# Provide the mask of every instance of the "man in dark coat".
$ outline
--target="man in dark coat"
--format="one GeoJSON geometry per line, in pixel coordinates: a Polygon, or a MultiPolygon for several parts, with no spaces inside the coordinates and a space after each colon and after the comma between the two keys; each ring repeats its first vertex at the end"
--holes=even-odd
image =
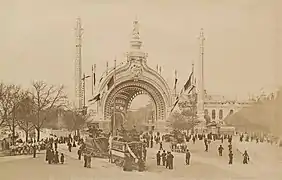
{"type": "Polygon", "coordinates": [[[163,146],[162,142],[159,142],[159,146],[160,144],[159,149],[159,150],[163,150],[163,146]]]}
{"type": "Polygon", "coordinates": [[[160,165],[161,157],[160,151],[158,151],[157,155],[156,153],[157,165],[159,166],[160,165]]]}
{"type": "Polygon", "coordinates": [[[53,154],[52,150],[49,150],[48,157],[48,163],[51,164],[53,160],[53,154]]]}
{"type": "Polygon", "coordinates": [[[64,154],[62,152],[61,155],[60,160],[61,164],[64,164],[64,154]]]}
{"type": "Polygon", "coordinates": [[[233,164],[233,155],[232,151],[230,151],[228,157],[229,155],[229,164],[233,164]]]}
{"type": "Polygon", "coordinates": [[[87,161],[88,159],[86,153],[84,153],[84,167],[87,167],[87,161]]]}
{"type": "Polygon", "coordinates": [[[231,150],[232,152],[232,146],[231,142],[228,146],[230,152],[231,150]]]}
{"type": "Polygon", "coordinates": [[[70,151],[71,153],[72,145],[69,141],[68,146],[69,153],[70,151]]]}
{"type": "Polygon", "coordinates": [[[167,155],[165,151],[166,150],[164,150],[161,156],[162,158],[163,167],[164,166],[166,166],[166,155],[167,155]]]}
{"type": "Polygon", "coordinates": [[[169,152],[168,151],[167,160],[167,161],[169,169],[173,169],[173,160],[174,156],[169,152]]]}
{"type": "Polygon", "coordinates": [[[150,144],[151,146],[149,147],[153,148],[153,136],[151,136],[150,144]]]}
{"type": "Polygon", "coordinates": [[[245,151],[243,155],[243,164],[248,164],[249,158],[249,156],[246,150],[245,151]]]}
{"type": "Polygon", "coordinates": [[[33,158],[36,158],[36,145],[33,145],[33,158]]]}
{"type": "Polygon", "coordinates": [[[186,165],[189,165],[190,163],[191,154],[189,150],[187,148],[186,155],[186,165]]]}
{"type": "Polygon", "coordinates": [[[222,156],[222,153],[224,149],[221,144],[218,149],[219,155],[220,156],[222,156]]]}
{"type": "Polygon", "coordinates": [[[81,160],[82,152],[81,148],[79,148],[77,154],[78,152],[78,160],[81,160]]]}
{"type": "Polygon", "coordinates": [[[47,147],[46,152],[46,156],[45,160],[48,161],[50,152],[48,151],[50,151],[49,147],[47,147]]]}

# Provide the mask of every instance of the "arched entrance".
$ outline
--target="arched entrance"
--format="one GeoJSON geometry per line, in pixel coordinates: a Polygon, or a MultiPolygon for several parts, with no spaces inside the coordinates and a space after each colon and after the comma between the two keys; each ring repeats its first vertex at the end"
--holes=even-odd
{"type": "Polygon", "coordinates": [[[164,129],[166,125],[166,119],[171,108],[171,100],[172,100],[170,88],[162,76],[156,71],[147,65],[147,54],[140,50],[142,43],[139,36],[138,22],[134,21],[134,29],[132,35],[132,40],[130,41],[131,49],[127,57],[126,61],[116,66],[109,71],[106,71],[102,77],[98,89],[100,100],[98,104],[98,112],[100,119],[100,124],[104,124],[103,127],[107,127],[118,126],[117,123],[112,123],[113,119],[113,114],[115,114],[117,119],[121,118],[117,113],[123,114],[123,121],[124,121],[129,108],[134,98],[139,95],[144,94],[148,95],[152,101],[154,112],[152,116],[153,121],[158,130],[164,129]]]}

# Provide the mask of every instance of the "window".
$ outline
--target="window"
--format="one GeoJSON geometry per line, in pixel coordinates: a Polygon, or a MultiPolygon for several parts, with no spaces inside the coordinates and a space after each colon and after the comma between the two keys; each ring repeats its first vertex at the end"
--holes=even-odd
{"type": "Polygon", "coordinates": [[[223,118],[223,110],[221,108],[219,111],[219,119],[222,120],[223,118]]]}
{"type": "Polygon", "coordinates": [[[214,120],[216,116],[216,114],[215,110],[212,110],[212,119],[214,120]]]}

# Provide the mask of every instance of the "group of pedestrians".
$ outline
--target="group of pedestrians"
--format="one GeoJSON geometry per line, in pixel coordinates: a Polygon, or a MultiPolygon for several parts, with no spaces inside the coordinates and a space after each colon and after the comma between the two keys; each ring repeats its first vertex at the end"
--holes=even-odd
{"type": "MultiPolygon", "coordinates": [[[[233,160],[234,156],[232,149],[233,145],[232,147],[232,137],[228,138],[228,154],[229,160],[228,164],[231,164],[229,165],[233,164],[233,160]]],[[[243,154],[243,164],[248,164],[248,163],[250,159],[247,151],[245,149],[245,152],[243,154]]],[[[223,156],[223,151],[224,149],[222,145],[223,144],[219,145],[218,150],[219,156],[223,156]]]]}
{"type": "Polygon", "coordinates": [[[158,151],[157,155],[156,153],[157,165],[160,166],[161,164],[161,160],[162,162],[162,166],[164,166],[169,169],[173,169],[173,163],[174,155],[169,151],[165,152],[167,151],[163,150],[162,154],[161,151],[158,151]]]}
{"type": "Polygon", "coordinates": [[[60,154],[60,158],[59,156],[59,152],[57,151],[53,151],[55,150],[51,148],[47,148],[46,153],[46,159],[45,159],[48,163],[49,164],[64,164],[65,160],[64,154],[62,153],[60,154]]]}
{"type": "Polygon", "coordinates": [[[50,139],[50,140],[47,145],[46,148],[46,156],[45,160],[49,163],[47,164],[64,164],[65,160],[64,154],[62,152],[59,156],[58,148],[58,144],[57,140],[50,139]],[[54,149],[53,147],[54,144],[54,149]]]}

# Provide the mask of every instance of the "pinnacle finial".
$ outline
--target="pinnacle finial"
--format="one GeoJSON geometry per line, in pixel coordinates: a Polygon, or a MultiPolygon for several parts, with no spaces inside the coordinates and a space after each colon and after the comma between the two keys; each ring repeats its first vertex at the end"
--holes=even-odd
{"type": "Polygon", "coordinates": [[[131,47],[134,49],[140,49],[142,44],[142,41],[140,39],[139,27],[139,23],[137,19],[137,17],[135,21],[134,19],[133,26],[132,36],[131,43],[131,47]]]}
{"type": "Polygon", "coordinates": [[[131,38],[136,39],[140,39],[139,30],[139,26],[137,18],[133,23],[133,30],[132,35],[133,37],[131,38]]]}
{"type": "Polygon", "coordinates": [[[202,27],[200,30],[200,38],[205,39],[204,34],[204,29],[202,27]]]}

